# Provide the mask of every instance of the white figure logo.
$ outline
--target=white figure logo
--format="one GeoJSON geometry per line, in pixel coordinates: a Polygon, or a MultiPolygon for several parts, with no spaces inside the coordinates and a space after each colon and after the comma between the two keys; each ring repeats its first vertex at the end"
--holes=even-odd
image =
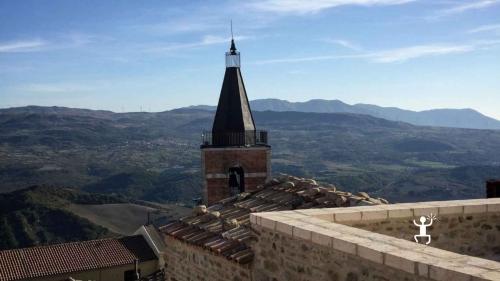
{"type": "Polygon", "coordinates": [[[421,216],[420,219],[419,218],[421,224],[417,224],[415,220],[413,220],[414,225],[419,227],[419,231],[420,230],[418,235],[414,235],[414,238],[417,243],[419,243],[418,238],[419,237],[425,237],[429,240],[426,243],[427,245],[430,244],[431,240],[431,236],[427,234],[427,227],[431,226],[436,218],[433,214],[429,214],[431,215],[427,218],[425,216],[421,216]],[[427,221],[427,220],[428,219],[431,221],[427,224],[424,223],[427,221]]]}

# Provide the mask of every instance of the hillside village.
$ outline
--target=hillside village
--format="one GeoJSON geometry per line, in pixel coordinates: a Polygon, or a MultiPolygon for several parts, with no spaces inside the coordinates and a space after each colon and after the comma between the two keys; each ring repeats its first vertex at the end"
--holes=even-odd
{"type": "Polygon", "coordinates": [[[500,183],[496,181],[489,182],[488,199],[480,199],[393,204],[381,195],[372,195],[362,191],[353,193],[340,190],[333,184],[320,183],[313,179],[287,174],[273,175],[271,168],[272,148],[269,142],[273,132],[258,129],[255,124],[240,69],[240,55],[233,39],[226,55],[226,70],[217,108],[211,130],[203,133],[200,146],[202,197],[189,215],[157,225],[142,225],[131,235],[126,236],[7,250],[0,251],[0,281],[28,280],[39,281],[84,280],[108,281],[121,280],[125,281],[252,280],[337,280],[346,281],[379,280],[500,280],[500,183]],[[431,229],[433,244],[427,245],[413,240],[413,233],[417,231],[412,222],[416,218],[425,221],[434,219],[433,215],[439,216],[431,229]]]}

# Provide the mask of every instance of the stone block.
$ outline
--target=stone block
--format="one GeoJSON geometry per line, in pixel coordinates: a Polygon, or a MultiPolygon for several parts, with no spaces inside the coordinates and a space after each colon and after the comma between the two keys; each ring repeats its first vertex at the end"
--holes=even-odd
{"type": "MultiPolygon", "coordinates": [[[[450,202],[449,200],[447,201],[425,201],[424,204],[430,206],[442,206],[448,202],[450,202]]],[[[418,204],[417,202],[416,204],[418,204]]]]}
{"type": "Polygon", "coordinates": [[[377,250],[373,249],[367,245],[362,245],[358,244],[357,247],[357,255],[362,258],[381,264],[383,264],[384,257],[384,253],[381,252],[377,250]]]}
{"type": "Polygon", "coordinates": [[[378,208],[382,208],[387,210],[396,209],[410,209],[414,207],[415,206],[419,205],[419,203],[396,203],[398,204],[393,204],[377,205],[378,208]]]}
{"type": "Polygon", "coordinates": [[[282,214],[280,213],[282,216],[290,219],[295,219],[297,220],[303,218],[309,218],[309,216],[303,214],[298,212],[289,212],[291,213],[282,214]]]}
{"type": "Polygon", "coordinates": [[[276,224],[276,231],[292,236],[293,234],[293,226],[289,224],[289,221],[277,221],[276,224]]]}
{"type": "Polygon", "coordinates": [[[388,211],[386,210],[368,210],[366,211],[362,211],[361,214],[361,219],[362,221],[373,220],[383,220],[387,219],[388,215],[388,211]]]}
{"type": "Polygon", "coordinates": [[[329,209],[305,209],[303,210],[296,210],[295,212],[309,216],[313,216],[327,214],[331,214],[334,212],[329,209]]]}
{"type": "Polygon", "coordinates": [[[312,236],[311,238],[313,243],[329,247],[333,247],[333,238],[325,232],[316,230],[317,229],[313,229],[312,236]]]}
{"type": "Polygon", "coordinates": [[[320,214],[313,216],[316,218],[324,220],[329,222],[333,222],[334,220],[334,213],[326,213],[324,214],[320,214]]]}
{"type": "Polygon", "coordinates": [[[385,264],[391,267],[413,274],[415,274],[416,262],[408,258],[408,255],[412,254],[411,253],[411,252],[400,251],[396,251],[394,252],[390,252],[385,254],[385,264]]]}
{"type": "Polygon", "coordinates": [[[427,264],[418,262],[417,267],[418,275],[424,277],[428,278],[429,276],[429,265],[427,264]]]}
{"type": "Polygon", "coordinates": [[[414,217],[427,216],[429,216],[431,213],[435,215],[438,215],[438,207],[429,206],[423,205],[419,205],[412,208],[413,209],[414,217]]]}
{"type": "Polygon", "coordinates": [[[381,241],[387,243],[388,243],[402,249],[410,250],[414,251],[418,251],[423,249],[428,248],[428,246],[423,244],[418,244],[413,240],[405,240],[393,237],[389,237],[381,241]]]}
{"type": "Polygon", "coordinates": [[[435,264],[430,265],[429,272],[429,278],[439,281],[447,281],[451,280],[456,281],[470,281],[472,278],[472,276],[477,276],[483,273],[488,271],[488,270],[477,267],[460,265],[456,264],[452,264],[445,260],[443,260],[435,264]]]}
{"type": "Polygon", "coordinates": [[[292,214],[294,214],[297,212],[293,210],[289,210],[287,211],[279,211],[279,214],[284,216],[292,214]]]}
{"type": "Polygon", "coordinates": [[[487,212],[500,212],[500,203],[494,203],[492,204],[487,204],[487,212]]]}
{"type": "Polygon", "coordinates": [[[272,230],[276,230],[276,220],[273,219],[273,217],[261,217],[260,226],[261,226],[268,229],[272,230]]]}
{"type": "Polygon", "coordinates": [[[257,224],[257,216],[256,218],[255,214],[250,214],[250,220],[251,224],[257,224]]]}
{"type": "Polygon", "coordinates": [[[381,210],[385,210],[387,209],[382,207],[387,206],[391,206],[389,205],[365,205],[367,206],[363,206],[349,207],[350,210],[360,211],[362,212],[366,211],[381,210]]]}
{"type": "MultiPolygon", "coordinates": [[[[365,246],[367,246],[382,253],[394,253],[400,251],[405,251],[394,245],[392,245],[388,243],[379,243],[373,242],[370,238],[369,243],[364,242],[360,243],[365,246]]],[[[412,253],[407,253],[410,254],[412,253]]]]}
{"type": "Polygon", "coordinates": [[[261,217],[256,215],[256,225],[262,226],[261,225],[261,217]]]}
{"type": "Polygon", "coordinates": [[[482,273],[477,276],[473,276],[472,281],[496,281],[500,280],[500,271],[489,271],[482,273]]]}
{"type": "Polygon", "coordinates": [[[332,237],[332,245],[334,249],[342,252],[354,255],[356,255],[356,247],[357,247],[356,243],[352,241],[348,241],[344,239],[342,239],[338,237],[332,237]]]}
{"type": "Polygon", "coordinates": [[[413,217],[413,213],[412,209],[405,209],[401,208],[403,209],[390,209],[388,210],[388,214],[389,218],[402,218],[409,217],[407,218],[413,217]]]}
{"type": "MultiPolygon", "coordinates": [[[[451,201],[454,202],[460,202],[463,204],[472,204],[476,205],[479,204],[487,204],[488,202],[492,202],[497,198],[484,198],[480,199],[475,199],[459,200],[451,201]]],[[[499,202],[500,204],[500,201],[498,201],[499,202]]]]}
{"type": "Polygon", "coordinates": [[[333,225],[334,230],[342,234],[343,235],[345,235],[346,239],[353,237],[362,238],[371,240],[373,232],[359,228],[341,224],[334,223],[330,225],[333,225]]]}
{"type": "Polygon", "coordinates": [[[308,229],[309,225],[303,225],[299,226],[293,226],[292,233],[293,237],[294,237],[310,241],[312,236],[311,230],[308,229]]]}
{"type": "Polygon", "coordinates": [[[485,204],[481,204],[479,205],[464,205],[464,214],[469,214],[482,213],[486,213],[487,209],[487,205],[485,204]]]}
{"type": "Polygon", "coordinates": [[[337,222],[357,221],[361,220],[361,212],[357,211],[351,211],[349,212],[336,212],[334,215],[334,221],[337,222]]]}
{"type": "Polygon", "coordinates": [[[427,255],[430,260],[431,258],[433,262],[436,261],[435,258],[442,260],[457,260],[463,257],[463,255],[454,252],[443,250],[437,248],[421,245],[425,247],[417,247],[416,246],[415,251],[424,255],[427,255]]]}
{"type": "Polygon", "coordinates": [[[463,214],[463,206],[457,205],[447,205],[449,206],[443,205],[445,206],[440,206],[438,207],[439,211],[439,215],[448,215],[459,214],[463,214]]]}
{"type": "Polygon", "coordinates": [[[465,261],[467,265],[479,267],[488,269],[489,270],[493,270],[500,271],[500,262],[495,261],[487,259],[470,256],[469,255],[465,261]]]}
{"type": "Polygon", "coordinates": [[[471,277],[469,275],[458,272],[455,271],[450,269],[439,267],[432,265],[430,265],[429,270],[429,278],[439,281],[470,281],[471,277]]]}
{"type": "Polygon", "coordinates": [[[392,244],[396,245],[398,245],[394,243],[395,241],[403,243],[407,243],[409,244],[408,247],[412,247],[413,245],[408,242],[408,241],[400,239],[387,235],[374,232],[370,232],[368,235],[371,240],[378,243],[392,244]]]}
{"type": "Polygon", "coordinates": [[[315,229],[316,228],[330,231],[335,230],[338,228],[338,224],[337,224],[330,222],[318,219],[317,218],[318,222],[315,221],[311,223],[314,225],[315,229]]]}

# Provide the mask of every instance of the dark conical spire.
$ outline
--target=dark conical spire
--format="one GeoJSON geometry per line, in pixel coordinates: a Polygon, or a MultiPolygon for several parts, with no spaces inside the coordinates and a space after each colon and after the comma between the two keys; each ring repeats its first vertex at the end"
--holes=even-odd
{"type": "Polygon", "coordinates": [[[234,40],[232,37],[231,41],[231,45],[230,50],[231,54],[236,54],[236,50],[237,50],[235,46],[234,40]]]}
{"type": "MultiPolygon", "coordinates": [[[[225,72],[223,83],[213,124],[212,131],[214,137],[213,142],[217,145],[236,145],[241,141],[228,141],[229,136],[243,136],[244,140],[246,134],[255,134],[255,126],[246,91],[240,69],[241,67],[227,66],[225,72]],[[217,136],[224,136],[219,139],[217,136]]],[[[238,56],[239,60],[239,53],[236,53],[236,47],[232,38],[230,52],[225,56],[238,56]]]]}

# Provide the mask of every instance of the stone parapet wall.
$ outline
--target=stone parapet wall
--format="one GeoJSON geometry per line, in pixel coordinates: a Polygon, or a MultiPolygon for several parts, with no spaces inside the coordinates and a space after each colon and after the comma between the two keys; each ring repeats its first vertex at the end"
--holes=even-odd
{"type": "Polygon", "coordinates": [[[168,236],[164,236],[166,246],[165,251],[165,278],[169,281],[189,281],[194,280],[219,281],[251,281],[251,268],[247,265],[240,265],[223,257],[214,255],[214,254],[199,247],[196,247],[168,236]]]}
{"type": "Polygon", "coordinates": [[[259,226],[255,226],[255,230],[259,232],[259,241],[253,247],[257,257],[254,262],[254,280],[265,281],[277,280],[290,281],[308,280],[315,281],[325,280],[340,281],[359,281],[364,280],[371,281],[406,280],[404,281],[431,280],[394,268],[388,268],[382,264],[361,257],[353,253],[333,249],[329,242],[324,245],[303,239],[298,239],[290,235],[274,231],[264,227],[259,226]]]}
{"type": "MultiPolygon", "coordinates": [[[[430,246],[441,249],[467,255],[485,258],[493,260],[500,261],[500,213],[455,214],[441,215],[428,229],[428,234],[432,236],[430,246]]],[[[347,224],[355,227],[382,234],[391,236],[412,242],[419,229],[413,223],[413,218],[402,218],[400,219],[394,219],[370,222],[361,222],[347,224]]],[[[414,220],[419,223],[418,218],[414,220]]]]}
{"type": "MultiPolygon", "coordinates": [[[[414,218],[432,213],[441,216],[455,215],[478,216],[478,214],[495,215],[500,211],[500,198],[490,199],[432,202],[385,205],[344,208],[318,209],[250,214],[252,226],[256,231],[261,231],[258,242],[254,245],[254,249],[263,249],[256,252],[256,263],[264,253],[264,260],[269,255],[270,239],[276,243],[286,237],[286,245],[301,245],[312,246],[312,255],[323,253],[325,259],[332,259],[343,265],[331,273],[341,281],[366,280],[444,280],[463,281],[500,280],[500,262],[460,254],[374,232],[352,227],[348,225],[378,221],[414,218]],[[360,272],[353,272],[357,265],[364,269],[360,272]],[[368,274],[369,269],[377,273],[377,277],[368,274]],[[342,254],[349,255],[350,259],[342,259],[342,254]],[[381,266],[386,270],[380,271],[381,266]]],[[[283,278],[290,267],[278,267],[277,271],[261,262],[254,265],[266,271],[269,278],[283,278]]],[[[301,258],[310,268],[315,268],[317,262],[308,262],[315,259],[306,255],[301,258]]],[[[335,280],[326,275],[318,275],[316,279],[303,278],[299,280],[335,280]]],[[[278,265],[289,255],[280,256],[281,248],[276,257],[278,265]]]]}

